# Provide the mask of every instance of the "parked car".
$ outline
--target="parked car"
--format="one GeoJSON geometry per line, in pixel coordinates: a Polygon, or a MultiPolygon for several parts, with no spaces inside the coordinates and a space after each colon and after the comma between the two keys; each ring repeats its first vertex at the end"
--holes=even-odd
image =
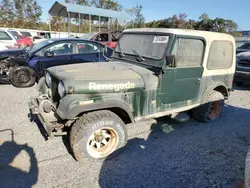
{"type": "Polygon", "coordinates": [[[192,30],[155,28],[126,29],[119,39],[110,62],[106,63],[92,63],[58,66],[47,69],[45,76],[39,83],[39,95],[30,99],[29,106],[32,116],[38,117],[51,138],[56,135],[62,135],[69,134],[71,148],[76,159],[80,162],[84,162],[86,158],[97,160],[109,157],[127,144],[127,124],[169,115],[175,117],[180,113],[190,112],[195,119],[201,122],[211,122],[220,117],[224,106],[224,100],[229,98],[233,83],[233,78],[235,71],[236,53],[235,40],[233,36],[227,34],[212,32],[192,30]]]}
{"type": "MultiPolygon", "coordinates": [[[[49,32],[37,32],[37,35],[35,36],[33,36],[33,41],[34,43],[38,43],[45,40],[53,38],[57,38],[55,37],[51,37],[51,33],[49,32]]],[[[62,38],[64,38],[63,36],[62,38]]]]}
{"type": "Polygon", "coordinates": [[[47,39],[41,36],[34,36],[33,39],[34,44],[35,43],[39,43],[39,42],[47,40],[47,39]]]}
{"type": "Polygon", "coordinates": [[[117,43],[118,37],[119,39],[120,32],[89,32],[91,33],[87,33],[80,37],[82,38],[91,40],[98,41],[104,44],[104,45],[108,45],[111,48],[115,48],[117,43]]]}
{"type": "Polygon", "coordinates": [[[108,61],[110,56],[112,55],[112,49],[98,42],[87,40],[71,38],[67,39],[51,39],[43,41],[25,49],[24,51],[18,51],[14,56],[10,56],[0,62],[0,73],[2,73],[0,80],[4,82],[9,81],[16,87],[30,87],[34,85],[36,81],[38,81],[43,74],[45,69],[49,68],[49,67],[67,64],[83,63],[88,62],[99,62],[108,61]]]}
{"type": "Polygon", "coordinates": [[[236,54],[243,52],[245,52],[250,51],[250,42],[247,42],[245,43],[236,49],[236,54]]]}
{"type": "Polygon", "coordinates": [[[17,39],[18,39],[17,41],[20,48],[23,48],[27,46],[31,46],[33,45],[32,36],[30,39],[30,37],[27,33],[29,32],[24,32],[16,30],[9,30],[10,33],[17,39]]]}
{"type": "Polygon", "coordinates": [[[0,50],[2,50],[14,48],[18,48],[21,46],[18,43],[18,41],[19,39],[12,35],[8,30],[0,29],[0,50]]]}
{"type": "Polygon", "coordinates": [[[236,86],[241,86],[245,83],[243,82],[250,82],[250,51],[248,52],[246,52],[238,53],[236,57],[236,70],[234,80],[234,84],[235,82],[236,86]]]}
{"type": "Polygon", "coordinates": [[[20,30],[20,34],[25,37],[27,37],[31,39],[32,39],[32,34],[30,32],[26,31],[24,31],[20,30]]]}

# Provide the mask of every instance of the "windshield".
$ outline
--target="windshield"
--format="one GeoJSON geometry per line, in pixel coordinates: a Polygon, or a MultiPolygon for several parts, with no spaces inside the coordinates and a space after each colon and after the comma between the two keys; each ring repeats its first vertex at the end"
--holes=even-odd
{"type": "Polygon", "coordinates": [[[49,44],[55,42],[52,40],[46,40],[39,42],[35,44],[29,49],[29,53],[32,53],[41,48],[49,44]]]}
{"type": "Polygon", "coordinates": [[[158,60],[162,58],[165,53],[168,44],[169,36],[160,35],[144,34],[140,34],[142,33],[138,34],[124,34],[120,37],[119,42],[115,50],[117,52],[123,52],[123,54],[126,54],[135,55],[135,51],[143,57],[150,58],[158,60]]]}
{"type": "Polygon", "coordinates": [[[17,32],[15,31],[8,31],[17,39],[21,39],[21,38],[17,32]]]}
{"type": "Polygon", "coordinates": [[[91,39],[96,33],[92,33],[94,32],[90,33],[87,33],[81,36],[81,38],[87,39],[91,39]]]}

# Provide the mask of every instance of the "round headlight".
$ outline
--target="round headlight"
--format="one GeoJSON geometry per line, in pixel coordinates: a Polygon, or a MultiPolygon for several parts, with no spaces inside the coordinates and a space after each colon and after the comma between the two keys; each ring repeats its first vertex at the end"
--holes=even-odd
{"type": "Polygon", "coordinates": [[[61,98],[63,98],[65,96],[66,92],[66,90],[63,82],[61,81],[58,86],[58,92],[61,98]]]}
{"type": "Polygon", "coordinates": [[[51,77],[49,73],[47,72],[45,75],[45,79],[46,83],[50,88],[51,85],[51,77]]]}

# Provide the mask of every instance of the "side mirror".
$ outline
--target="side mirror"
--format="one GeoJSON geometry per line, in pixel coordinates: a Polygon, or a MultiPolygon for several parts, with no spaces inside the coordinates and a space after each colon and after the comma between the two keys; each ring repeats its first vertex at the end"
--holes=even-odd
{"type": "Polygon", "coordinates": [[[53,57],[54,55],[54,53],[49,51],[46,51],[44,54],[45,57],[53,57]]]}
{"type": "Polygon", "coordinates": [[[171,67],[176,67],[176,59],[175,55],[167,55],[166,57],[167,65],[171,67]]]}

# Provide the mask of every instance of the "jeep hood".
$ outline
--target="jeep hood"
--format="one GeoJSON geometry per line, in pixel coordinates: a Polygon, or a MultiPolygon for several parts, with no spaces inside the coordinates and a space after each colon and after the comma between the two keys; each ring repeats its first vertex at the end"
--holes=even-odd
{"type": "Polygon", "coordinates": [[[116,61],[114,62],[86,63],[52,67],[48,69],[49,73],[64,83],[66,90],[72,90],[76,93],[104,93],[115,92],[128,91],[141,90],[145,89],[148,90],[155,89],[158,85],[158,77],[151,71],[143,67],[123,62],[116,61]]]}

